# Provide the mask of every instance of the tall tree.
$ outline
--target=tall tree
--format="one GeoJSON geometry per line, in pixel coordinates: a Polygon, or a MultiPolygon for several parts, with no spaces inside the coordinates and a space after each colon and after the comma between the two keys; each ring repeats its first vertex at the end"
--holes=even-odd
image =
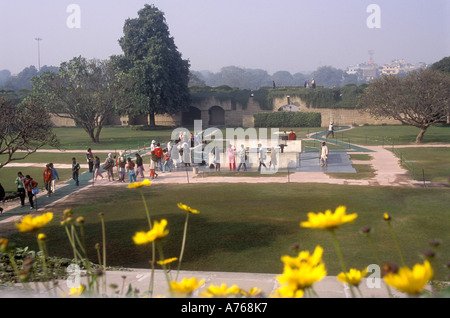
{"type": "Polygon", "coordinates": [[[416,138],[416,144],[421,142],[426,131],[430,126],[447,121],[450,108],[450,76],[442,72],[429,69],[423,69],[418,71],[413,71],[402,77],[391,75],[386,75],[371,82],[366,91],[362,96],[359,103],[364,109],[377,118],[382,117],[388,117],[397,120],[406,125],[411,125],[420,129],[420,131],[416,138]]]}
{"type": "Polygon", "coordinates": [[[121,57],[121,64],[125,71],[133,77],[135,100],[139,113],[148,115],[150,125],[155,126],[155,114],[172,114],[189,108],[190,96],[188,85],[189,81],[189,61],[183,59],[175,44],[174,40],[171,36],[163,13],[153,5],[146,4],[138,13],[138,18],[125,20],[124,36],[118,41],[125,55],[121,57]]]}
{"type": "Polygon", "coordinates": [[[41,98],[45,101],[49,111],[59,117],[72,119],[87,132],[93,143],[99,143],[101,130],[109,118],[120,110],[129,106],[130,102],[126,91],[131,82],[127,75],[120,71],[111,61],[89,60],[82,57],[77,57],[61,64],[58,74],[49,72],[33,79],[33,96],[41,98]]]}
{"type": "Polygon", "coordinates": [[[24,159],[28,156],[44,146],[59,147],[58,139],[52,130],[52,123],[49,115],[44,106],[36,99],[28,98],[18,105],[16,105],[0,96],[0,168],[11,162],[24,159]]]}

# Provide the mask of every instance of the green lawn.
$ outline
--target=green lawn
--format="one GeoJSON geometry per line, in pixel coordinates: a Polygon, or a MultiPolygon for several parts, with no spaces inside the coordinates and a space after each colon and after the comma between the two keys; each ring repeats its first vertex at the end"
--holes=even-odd
{"type": "Polygon", "coordinates": [[[424,177],[426,181],[436,182],[450,185],[450,147],[437,147],[405,148],[398,147],[391,149],[401,160],[402,164],[409,172],[414,179],[422,181],[424,177]]]}
{"type": "MultiPolygon", "coordinates": [[[[450,192],[446,189],[341,186],[320,184],[251,184],[154,185],[143,189],[153,220],[168,219],[169,236],[163,242],[164,258],[179,257],[185,214],[176,205],[181,202],[199,210],[201,214],[191,214],[182,269],[202,271],[228,271],[270,273],[282,273],[281,256],[290,253],[292,244],[298,244],[302,250],[313,251],[316,245],[324,246],[324,259],[329,275],[335,275],[341,270],[329,232],[319,230],[300,228],[299,223],[306,220],[308,212],[322,212],[327,209],[334,209],[339,205],[346,205],[349,213],[358,213],[358,217],[354,223],[341,226],[336,231],[347,265],[360,269],[375,262],[365,237],[359,231],[363,226],[372,227],[372,239],[382,262],[401,262],[382,214],[387,211],[392,217],[392,225],[395,230],[407,264],[411,265],[421,261],[421,252],[429,248],[428,242],[433,239],[442,239],[440,262],[445,263],[450,257],[448,245],[450,241],[448,210],[450,203],[450,192]]],[[[113,188],[91,200],[80,199],[79,205],[74,206],[75,217],[82,216],[86,219],[85,231],[92,261],[97,261],[94,245],[101,242],[101,228],[98,213],[104,212],[106,221],[107,251],[107,265],[149,269],[151,246],[136,246],[131,239],[135,232],[149,230],[139,191],[140,190],[113,188]]],[[[64,230],[59,223],[62,217],[62,208],[51,210],[56,214],[53,221],[44,230],[48,237],[47,245],[50,255],[71,257],[71,250],[64,230]]],[[[9,238],[19,246],[29,246],[36,249],[36,234],[16,233],[9,238]]]]}
{"type": "MultiPolygon", "coordinates": [[[[337,140],[365,146],[384,145],[386,146],[414,144],[420,129],[411,126],[395,125],[390,125],[388,126],[362,126],[356,127],[350,130],[334,133],[337,140]]],[[[423,143],[450,143],[450,127],[441,127],[433,126],[428,129],[424,136],[423,143]]]]}

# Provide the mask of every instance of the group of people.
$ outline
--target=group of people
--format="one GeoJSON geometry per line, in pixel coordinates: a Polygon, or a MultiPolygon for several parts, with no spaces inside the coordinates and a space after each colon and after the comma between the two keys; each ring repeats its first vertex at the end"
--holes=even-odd
{"type": "MultiPolygon", "coordinates": [[[[32,178],[29,174],[24,175],[21,171],[19,171],[15,180],[14,180],[17,190],[17,194],[20,199],[21,208],[25,207],[25,200],[27,197],[30,205],[30,210],[35,209],[35,197],[39,192],[39,183],[32,178]]],[[[47,163],[43,172],[43,177],[44,187],[47,192],[47,196],[49,197],[55,192],[56,188],[56,180],[59,180],[59,176],[57,171],[53,164],[54,163],[47,163]]],[[[0,198],[4,203],[5,197],[5,193],[4,188],[0,185],[0,198]]],[[[4,209],[0,207],[0,213],[4,213],[4,209]]]]}

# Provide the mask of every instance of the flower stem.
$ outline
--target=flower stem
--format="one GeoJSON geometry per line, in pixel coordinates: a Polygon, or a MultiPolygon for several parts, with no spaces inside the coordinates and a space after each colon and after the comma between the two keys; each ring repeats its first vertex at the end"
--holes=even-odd
{"type": "MultiPolygon", "coordinates": [[[[342,271],[346,275],[347,281],[350,281],[347,276],[347,270],[342,253],[340,247],[339,243],[338,241],[334,230],[331,230],[333,241],[338,256],[342,271]]],[[[353,298],[355,298],[355,293],[354,293],[352,285],[349,283],[350,290],[353,298]]]]}
{"type": "Polygon", "coordinates": [[[178,266],[176,278],[175,280],[177,281],[178,279],[179,272],[181,267],[181,263],[183,258],[184,251],[186,239],[187,229],[188,224],[189,212],[186,215],[186,217],[184,229],[182,244],[182,246],[180,254],[178,266]]]}
{"type": "MultiPolygon", "coordinates": [[[[167,269],[166,268],[166,264],[163,262],[162,265],[165,276],[168,284],[169,290],[169,291],[172,295],[172,289],[170,283],[170,279],[168,275],[167,269]]],[[[161,243],[157,243],[159,255],[161,261],[165,261],[164,260],[164,258],[163,251],[161,243]]]]}
{"type": "Polygon", "coordinates": [[[406,267],[406,264],[404,260],[403,255],[400,248],[396,235],[389,221],[388,223],[389,229],[390,231],[394,241],[397,249],[403,266],[406,267]]]}
{"type": "MultiPolygon", "coordinates": [[[[367,232],[366,236],[375,259],[378,265],[381,266],[381,263],[377,253],[374,247],[373,242],[369,234],[367,232]]],[[[393,296],[391,291],[389,285],[385,284],[389,295],[391,297],[393,296]]]]}

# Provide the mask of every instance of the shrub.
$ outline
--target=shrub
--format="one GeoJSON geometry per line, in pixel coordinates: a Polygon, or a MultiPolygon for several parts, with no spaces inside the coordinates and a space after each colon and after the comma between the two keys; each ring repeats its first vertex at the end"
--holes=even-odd
{"type": "Polygon", "coordinates": [[[254,115],[254,123],[255,127],[321,127],[321,114],[319,113],[288,112],[274,112],[272,113],[259,113],[254,115]]]}

